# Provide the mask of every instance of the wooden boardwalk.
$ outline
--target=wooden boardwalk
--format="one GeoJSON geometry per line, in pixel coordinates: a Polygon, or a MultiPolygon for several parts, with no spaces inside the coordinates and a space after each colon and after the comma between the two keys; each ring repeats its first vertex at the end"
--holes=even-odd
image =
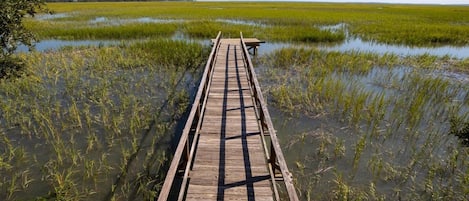
{"type": "Polygon", "coordinates": [[[239,198],[246,198],[246,200],[273,200],[273,193],[271,186],[270,177],[260,135],[260,130],[250,89],[240,40],[222,39],[215,61],[212,77],[212,82],[208,94],[208,98],[202,123],[198,145],[193,168],[191,173],[187,196],[187,200],[239,200],[239,198]]]}
{"type": "MultiPolygon", "coordinates": [[[[274,131],[268,128],[271,124],[269,115],[265,113],[266,108],[262,106],[263,98],[259,99],[260,91],[252,66],[246,44],[243,39],[220,39],[220,34],[214,41],[214,47],[206,67],[193,108],[186,127],[187,137],[182,137],[158,200],[189,200],[196,201],[225,200],[272,201],[270,200],[280,200],[277,188],[276,180],[280,179],[284,181],[290,200],[298,200],[292,184],[292,179],[285,164],[282,153],[277,153],[279,148],[274,131]],[[184,173],[179,182],[174,182],[176,175],[171,174],[184,173]],[[270,152],[265,140],[266,136],[270,136],[271,145],[270,152]],[[176,186],[172,183],[181,183],[176,186]]],[[[248,39],[252,43],[258,39],[248,39]]]]}

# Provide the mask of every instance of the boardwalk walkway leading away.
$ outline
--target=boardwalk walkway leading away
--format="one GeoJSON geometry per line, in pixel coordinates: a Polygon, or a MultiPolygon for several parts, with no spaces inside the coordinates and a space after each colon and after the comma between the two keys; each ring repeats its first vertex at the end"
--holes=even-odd
{"type": "MultiPolygon", "coordinates": [[[[279,187],[285,189],[290,200],[299,200],[293,185],[292,176],[287,167],[256,77],[244,37],[236,39],[221,39],[221,32],[215,40],[191,111],[158,199],[159,201],[174,200],[236,200],[261,201],[280,200],[279,187]]],[[[249,41],[259,41],[256,39],[245,39],[249,41]]]]}

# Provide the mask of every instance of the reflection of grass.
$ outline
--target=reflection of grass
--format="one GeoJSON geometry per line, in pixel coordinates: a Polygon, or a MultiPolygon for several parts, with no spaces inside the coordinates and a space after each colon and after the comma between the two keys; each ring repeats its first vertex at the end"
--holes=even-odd
{"type": "Polygon", "coordinates": [[[110,19],[125,18],[151,17],[165,19],[184,19],[191,20],[191,28],[185,29],[189,35],[204,37],[220,31],[217,29],[227,29],[227,32],[236,32],[240,28],[247,32],[252,32],[253,36],[268,40],[296,41],[307,42],[321,42],[340,41],[344,39],[344,33],[333,33],[316,29],[317,26],[343,23],[347,24],[352,34],[361,36],[367,39],[383,42],[414,45],[467,44],[469,29],[467,25],[469,17],[469,8],[458,6],[422,6],[416,5],[344,4],[306,3],[247,3],[225,2],[221,3],[199,2],[128,2],[124,3],[78,3],[74,4],[60,3],[53,3],[47,4],[51,9],[59,13],[71,13],[67,17],[50,20],[54,26],[52,31],[44,31],[45,21],[33,26],[44,37],[54,37],[58,36],[77,39],[111,37],[113,33],[123,38],[135,38],[143,35],[136,34],[132,27],[139,27],[143,32],[145,28],[151,33],[144,36],[166,35],[173,31],[177,24],[123,25],[120,33],[109,27],[97,28],[87,28],[87,22],[97,17],[106,17],[110,19]],[[231,24],[207,23],[215,19],[247,20],[261,23],[268,26],[259,27],[247,25],[240,26],[231,24]],[[85,26],[81,28],[73,28],[77,23],[85,26]],[[71,31],[64,31],[71,27],[71,31]],[[78,34],[80,32],[88,34],[78,34]]]}
{"type": "MultiPolygon", "coordinates": [[[[460,146],[457,138],[447,133],[456,128],[453,117],[458,117],[463,122],[469,121],[468,85],[441,75],[441,70],[449,62],[455,62],[446,57],[440,58],[427,55],[402,57],[353,52],[328,52],[305,48],[284,48],[262,58],[257,62],[268,67],[260,70],[263,86],[268,88],[268,95],[273,106],[291,115],[289,122],[305,122],[304,118],[309,116],[311,125],[321,121],[321,127],[315,133],[328,132],[332,137],[317,137],[317,135],[305,135],[302,128],[298,128],[298,134],[293,137],[287,153],[294,152],[295,162],[300,178],[309,178],[299,180],[297,185],[304,194],[304,199],[318,200],[347,199],[395,200],[422,199],[426,200],[438,195],[453,200],[465,200],[469,163],[467,162],[468,150],[460,146]],[[321,171],[331,166],[334,171],[321,171]]],[[[464,123],[458,123],[458,131],[465,132],[464,123]]],[[[295,128],[288,127],[289,137],[295,128]]]]}
{"type": "Polygon", "coordinates": [[[189,87],[196,83],[195,79],[206,56],[205,48],[198,44],[165,40],[151,40],[127,46],[67,49],[60,52],[23,54],[19,55],[25,60],[28,76],[0,81],[0,196],[2,200],[104,200],[140,199],[148,200],[156,195],[165,173],[164,168],[168,158],[166,151],[169,147],[176,125],[189,103],[189,87]]]}

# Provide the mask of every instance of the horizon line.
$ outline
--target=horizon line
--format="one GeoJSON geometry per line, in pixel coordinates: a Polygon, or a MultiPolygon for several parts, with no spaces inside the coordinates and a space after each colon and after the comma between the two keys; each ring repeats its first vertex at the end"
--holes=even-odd
{"type": "Polygon", "coordinates": [[[319,0],[196,0],[194,1],[203,2],[301,2],[308,3],[306,2],[313,3],[340,3],[351,4],[355,3],[360,4],[379,4],[400,5],[439,5],[460,6],[469,6],[469,2],[459,3],[449,3],[445,2],[440,3],[432,2],[425,3],[425,2],[404,2],[374,1],[363,1],[357,0],[358,1],[336,0],[327,0],[323,1],[319,0]]]}

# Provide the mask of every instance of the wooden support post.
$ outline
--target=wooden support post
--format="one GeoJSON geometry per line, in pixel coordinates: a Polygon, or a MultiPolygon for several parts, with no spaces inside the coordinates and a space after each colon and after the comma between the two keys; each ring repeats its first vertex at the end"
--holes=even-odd
{"type": "Polygon", "coordinates": [[[272,165],[273,168],[274,166],[274,170],[278,169],[279,168],[276,162],[277,160],[277,156],[275,151],[274,146],[271,141],[270,148],[270,156],[269,161],[272,165]]]}
{"type": "Polygon", "coordinates": [[[189,146],[190,146],[189,142],[190,144],[189,140],[187,140],[185,146],[184,145],[183,155],[183,159],[182,159],[185,167],[185,164],[187,164],[189,157],[189,146]]]}

